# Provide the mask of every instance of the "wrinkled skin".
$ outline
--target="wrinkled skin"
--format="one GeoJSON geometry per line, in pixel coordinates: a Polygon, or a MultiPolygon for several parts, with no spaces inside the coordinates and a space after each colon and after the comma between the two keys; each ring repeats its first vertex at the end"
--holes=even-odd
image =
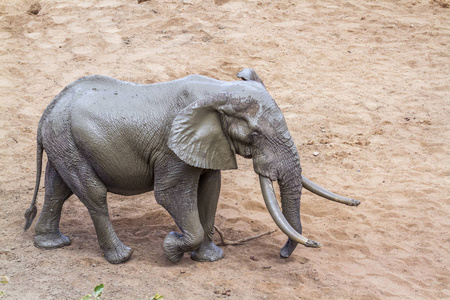
{"type": "MultiPolygon", "coordinates": [[[[133,252],[120,241],[111,225],[106,200],[108,192],[124,195],[134,195],[154,190],[155,198],[171,215],[182,233],[170,232],[164,241],[164,251],[169,261],[178,262],[186,251],[192,251],[191,258],[200,261],[214,261],[223,257],[223,251],[213,243],[214,221],[220,189],[220,170],[237,169],[235,154],[253,159],[255,173],[280,184],[283,216],[294,230],[301,234],[300,211],[300,199],[302,187],[300,159],[281,112],[254,71],[245,68],[238,76],[245,81],[226,82],[195,75],[166,83],[143,85],[125,82],[102,76],[91,76],[82,78],[69,85],[56,97],[43,114],[38,129],[38,170],[36,188],[39,184],[43,149],[48,158],[45,180],[45,201],[36,227],[35,246],[43,248],[55,248],[67,245],[71,242],[58,229],[63,202],[74,193],[87,207],[96,229],[99,244],[110,263],[126,262],[133,252]]],[[[282,257],[288,257],[299,243],[290,238],[280,252],[282,257]]],[[[26,214],[28,229],[36,213],[36,189],[32,205],[26,214]]]]}

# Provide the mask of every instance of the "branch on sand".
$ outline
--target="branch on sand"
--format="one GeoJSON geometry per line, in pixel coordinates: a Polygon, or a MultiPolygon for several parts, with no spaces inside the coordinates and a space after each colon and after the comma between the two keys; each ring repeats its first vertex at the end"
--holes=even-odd
{"type": "Polygon", "coordinates": [[[237,245],[241,245],[247,242],[261,237],[267,235],[271,234],[276,231],[278,230],[276,229],[272,230],[264,233],[249,237],[235,241],[227,240],[224,236],[223,232],[216,226],[214,226],[214,227],[216,231],[219,235],[221,239],[221,242],[216,245],[220,246],[237,245]]]}

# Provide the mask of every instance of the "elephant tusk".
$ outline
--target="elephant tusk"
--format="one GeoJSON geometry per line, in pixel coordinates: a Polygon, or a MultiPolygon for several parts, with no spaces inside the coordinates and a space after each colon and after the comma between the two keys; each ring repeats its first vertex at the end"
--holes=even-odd
{"type": "Polygon", "coordinates": [[[344,197],[333,193],[319,186],[308,179],[302,175],[301,177],[302,179],[302,185],[308,190],[320,196],[330,200],[351,206],[358,206],[361,202],[357,200],[344,197]]]}
{"type": "Polygon", "coordinates": [[[306,238],[296,231],[288,222],[282,213],[277,201],[272,182],[269,178],[259,175],[262,194],[267,207],[270,214],[277,225],[288,237],[294,241],[299,243],[307,247],[311,247],[316,248],[321,247],[321,244],[306,238]]]}

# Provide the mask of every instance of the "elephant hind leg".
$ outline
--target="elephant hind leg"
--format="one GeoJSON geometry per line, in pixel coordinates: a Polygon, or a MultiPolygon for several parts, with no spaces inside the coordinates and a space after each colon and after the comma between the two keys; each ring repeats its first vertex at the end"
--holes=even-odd
{"type": "Polygon", "coordinates": [[[98,177],[87,161],[80,157],[75,168],[71,167],[61,167],[62,172],[59,173],[67,183],[75,195],[79,198],[89,211],[92,220],[97,234],[98,242],[102,250],[107,261],[115,264],[124,262],[129,259],[133,252],[132,249],[124,245],[117,236],[110,220],[107,204],[107,189],[103,182],[98,177]]]}
{"type": "Polygon", "coordinates": [[[214,229],[214,222],[219,198],[221,182],[221,175],[219,170],[211,170],[201,176],[199,181],[198,194],[198,207],[200,219],[204,230],[204,238],[198,249],[191,254],[191,259],[198,261],[216,261],[224,257],[223,250],[213,243],[214,229]]]}
{"type": "Polygon", "coordinates": [[[59,231],[59,224],[61,215],[61,211],[64,203],[73,193],[54,168],[53,168],[48,161],[46,169],[45,182],[45,199],[41,214],[35,228],[36,234],[34,241],[36,247],[47,249],[59,248],[70,244],[70,240],[59,231]]]}
{"type": "Polygon", "coordinates": [[[107,204],[107,189],[97,177],[93,170],[86,181],[81,181],[82,185],[80,187],[75,193],[87,208],[89,212],[95,228],[99,244],[107,261],[114,264],[125,262],[130,258],[133,252],[132,249],[124,245],[117,236],[113,228],[109,215],[107,204]]]}

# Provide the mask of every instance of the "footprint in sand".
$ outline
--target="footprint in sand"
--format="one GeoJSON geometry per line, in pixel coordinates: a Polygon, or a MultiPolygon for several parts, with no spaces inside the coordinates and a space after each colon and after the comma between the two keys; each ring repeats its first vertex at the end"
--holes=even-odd
{"type": "Polygon", "coordinates": [[[102,17],[95,20],[98,26],[98,31],[102,34],[102,38],[108,43],[114,44],[118,44],[122,43],[122,36],[116,32],[120,30],[117,26],[116,22],[114,22],[112,17],[102,17]]]}
{"type": "Polygon", "coordinates": [[[108,0],[103,0],[105,1],[101,1],[94,6],[95,7],[103,8],[104,7],[117,7],[122,5],[124,4],[118,1],[108,0]]]}
{"type": "Polygon", "coordinates": [[[89,32],[90,29],[84,24],[75,22],[73,22],[69,24],[68,23],[67,27],[69,30],[70,31],[77,34],[81,34],[89,32]]]}
{"type": "Polygon", "coordinates": [[[0,32],[0,39],[7,39],[11,38],[12,35],[8,32],[0,32]]]}

